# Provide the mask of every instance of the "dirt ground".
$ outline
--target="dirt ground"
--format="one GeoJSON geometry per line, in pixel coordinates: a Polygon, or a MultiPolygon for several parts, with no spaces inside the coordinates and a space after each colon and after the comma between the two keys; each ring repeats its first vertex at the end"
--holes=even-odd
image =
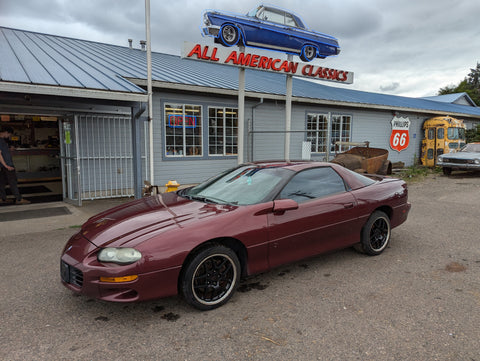
{"type": "Polygon", "coordinates": [[[245,280],[230,302],[215,311],[201,312],[190,307],[177,297],[136,304],[111,304],[73,295],[59,283],[59,259],[63,244],[77,229],[66,228],[32,233],[25,222],[25,233],[0,237],[0,290],[1,325],[0,330],[0,360],[298,360],[480,360],[480,211],[480,174],[458,173],[449,177],[438,175],[410,184],[409,191],[412,208],[408,222],[393,230],[391,244],[381,256],[369,257],[348,249],[285,266],[245,280]]]}

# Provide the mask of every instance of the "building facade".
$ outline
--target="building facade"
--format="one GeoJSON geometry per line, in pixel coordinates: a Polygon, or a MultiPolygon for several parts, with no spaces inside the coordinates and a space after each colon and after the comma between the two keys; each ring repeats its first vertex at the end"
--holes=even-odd
{"type": "Polygon", "coordinates": [[[432,116],[448,115],[463,119],[471,126],[480,122],[480,110],[463,95],[457,95],[455,100],[410,98],[342,89],[294,78],[290,131],[286,130],[286,112],[285,75],[246,70],[244,121],[244,136],[239,140],[238,69],[221,65],[198,62],[167,54],[153,53],[153,117],[150,122],[146,115],[146,54],[143,50],[0,27],[0,105],[1,125],[9,125],[15,129],[14,139],[16,168],[21,182],[28,183],[47,181],[61,182],[62,199],[80,204],[82,200],[103,198],[141,196],[143,181],[150,180],[161,187],[171,179],[183,185],[197,183],[219,172],[238,164],[238,150],[243,149],[242,158],[246,161],[285,159],[286,134],[290,138],[288,153],[290,159],[331,160],[337,151],[345,150],[345,146],[335,147],[336,142],[369,142],[370,146],[389,150],[389,160],[412,165],[420,155],[423,122],[432,116]],[[393,118],[406,118],[410,121],[408,146],[400,151],[392,149],[390,142],[393,118]]]}

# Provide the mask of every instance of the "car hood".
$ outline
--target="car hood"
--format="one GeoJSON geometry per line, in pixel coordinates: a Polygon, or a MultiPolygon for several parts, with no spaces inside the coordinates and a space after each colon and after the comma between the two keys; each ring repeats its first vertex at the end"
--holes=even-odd
{"type": "Polygon", "coordinates": [[[82,227],[81,234],[97,247],[133,247],[146,240],[160,233],[175,229],[183,229],[190,225],[203,220],[207,217],[213,218],[239,208],[237,206],[210,204],[190,200],[180,197],[175,193],[164,193],[164,194],[142,198],[116,207],[103,212],[89,219],[82,227]]]}
{"type": "Polygon", "coordinates": [[[480,153],[476,152],[454,152],[456,153],[452,153],[444,154],[443,153],[442,158],[458,159],[476,159],[474,158],[480,159],[480,153]]]}

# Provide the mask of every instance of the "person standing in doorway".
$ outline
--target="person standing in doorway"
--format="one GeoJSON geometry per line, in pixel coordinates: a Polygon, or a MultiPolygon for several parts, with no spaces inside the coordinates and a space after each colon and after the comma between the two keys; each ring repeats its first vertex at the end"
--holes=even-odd
{"type": "Polygon", "coordinates": [[[7,203],[6,199],[6,195],[5,186],[8,184],[12,193],[16,198],[16,204],[29,204],[30,202],[22,197],[18,188],[17,183],[17,178],[11,154],[8,143],[6,141],[13,133],[13,129],[10,127],[2,127],[0,130],[0,203],[7,203]]]}

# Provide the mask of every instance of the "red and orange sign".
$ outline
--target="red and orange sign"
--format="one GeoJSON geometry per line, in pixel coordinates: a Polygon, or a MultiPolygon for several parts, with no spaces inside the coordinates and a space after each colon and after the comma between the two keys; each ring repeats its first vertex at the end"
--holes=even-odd
{"type": "Polygon", "coordinates": [[[391,121],[392,127],[392,132],[390,138],[390,147],[394,150],[399,152],[407,148],[409,144],[409,133],[410,121],[408,117],[404,118],[395,116],[391,121]]]}

